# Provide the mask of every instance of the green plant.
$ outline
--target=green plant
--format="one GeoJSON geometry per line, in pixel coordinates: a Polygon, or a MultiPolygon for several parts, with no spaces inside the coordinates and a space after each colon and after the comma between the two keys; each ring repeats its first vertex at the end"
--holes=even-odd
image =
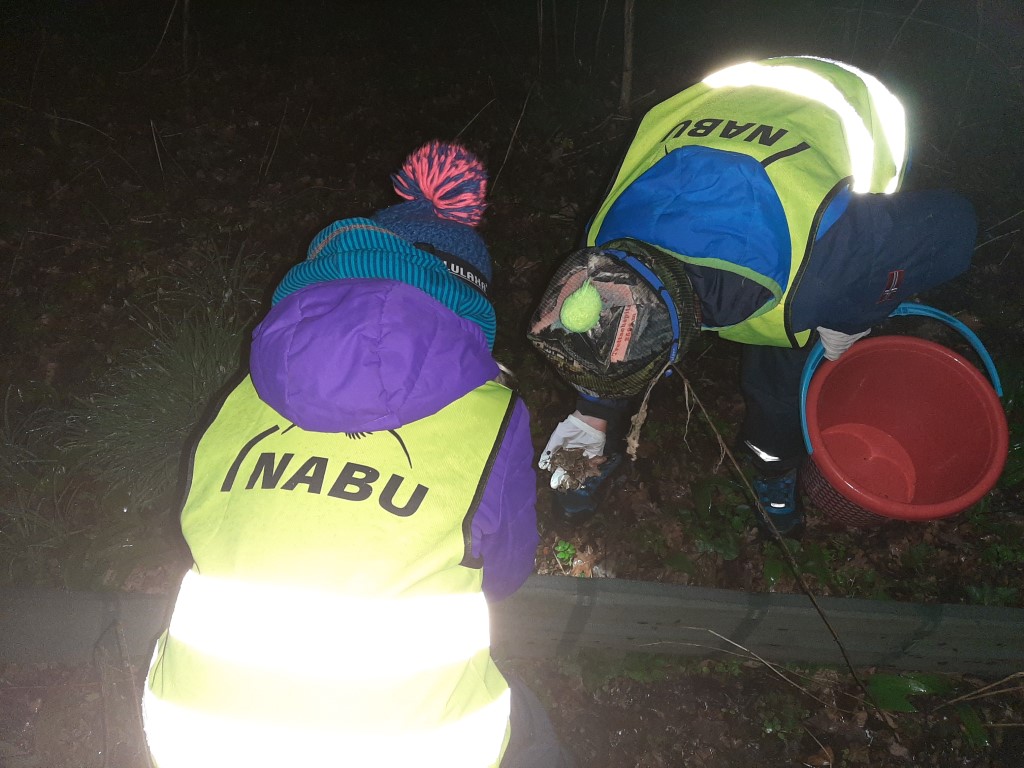
{"type": "Polygon", "coordinates": [[[618,653],[592,649],[586,649],[576,654],[572,662],[573,671],[578,674],[582,684],[589,691],[595,691],[613,680],[626,679],[642,683],[649,683],[664,680],[685,673],[692,664],[683,658],[665,655],[642,653],[618,653]]]}
{"type": "Polygon", "coordinates": [[[162,318],[147,327],[151,342],[142,350],[125,350],[100,382],[96,393],[77,402],[68,415],[68,434],[60,445],[90,466],[99,482],[124,494],[128,504],[149,508],[175,490],[182,450],[209,402],[238,367],[241,329],[215,313],[195,313],[175,323],[162,318]]]}
{"type": "Polygon", "coordinates": [[[984,562],[998,568],[1024,565],[1024,551],[1020,547],[1002,543],[994,543],[986,547],[981,553],[981,557],[984,562]]]}
{"type": "Polygon", "coordinates": [[[0,424],[0,512],[0,583],[53,583],[52,573],[57,554],[78,531],[80,526],[75,521],[79,494],[57,452],[51,447],[58,419],[53,410],[28,403],[12,388],[6,392],[0,424]]]}
{"type": "MultiPolygon", "coordinates": [[[[875,599],[889,599],[885,576],[869,566],[849,562],[848,543],[841,534],[826,542],[818,543],[788,541],[787,546],[801,573],[826,588],[832,593],[844,596],[868,597],[875,599]]],[[[776,542],[772,541],[765,545],[762,577],[769,590],[774,589],[778,584],[792,575],[790,565],[776,542]]]]}
{"type": "Polygon", "coordinates": [[[684,510],[679,513],[694,536],[694,546],[700,554],[716,554],[726,561],[733,560],[739,556],[746,532],[754,520],[751,508],[746,504],[743,488],[739,483],[728,478],[713,476],[690,483],[693,510],[684,510]]]}
{"type": "Polygon", "coordinates": [[[949,678],[935,674],[913,673],[892,674],[888,673],[878,673],[869,677],[866,682],[866,687],[876,705],[883,710],[899,712],[914,712],[918,710],[910,700],[914,696],[930,694],[935,695],[947,693],[953,688],[949,678]]]}
{"type": "Polygon", "coordinates": [[[968,703],[962,703],[956,706],[956,712],[967,742],[975,751],[981,751],[990,747],[990,741],[984,725],[976,709],[968,703]]]}
{"type": "Polygon", "coordinates": [[[14,443],[8,430],[0,434],[0,461],[7,462],[15,455],[19,461],[16,472],[0,474],[0,584],[44,586],[77,589],[118,588],[133,569],[165,563],[179,553],[166,530],[118,504],[92,481],[90,465],[70,464],[52,448],[53,416],[49,411],[36,409],[17,420],[4,422],[33,426],[14,443]]]}
{"type": "Polygon", "coordinates": [[[182,451],[204,412],[218,391],[240,367],[246,327],[253,321],[258,305],[256,282],[258,262],[240,251],[233,257],[226,256],[207,244],[188,248],[162,274],[151,278],[136,303],[127,308],[147,341],[144,347],[124,350],[97,383],[95,393],[78,401],[69,411],[62,448],[88,464],[97,481],[122,495],[124,505],[145,510],[168,502],[176,486],[182,451]]]}
{"type": "Polygon", "coordinates": [[[1006,586],[999,586],[986,582],[981,584],[969,585],[965,590],[970,602],[987,606],[1000,606],[1011,607],[1017,605],[1020,593],[1018,587],[1006,586]]]}
{"type": "Polygon", "coordinates": [[[57,464],[57,455],[51,448],[58,418],[53,408],[29,403],[23,392],[9,386],[4,395],[2,411],[0,417],[0,484],[9,485],[11,489],[34,484],[35,477],[57,464]]]}
{"type": "Polygon", "coordinates": [[[260,259],[246,253],[243,247],[232,257],[220,252],[213,243],[198,242],[185,249],[179,257],[168,263],[166,272],[151,278],[136,303],[141,304],[157,304],[161,315],[168,317],[186,317],[198,311],[204,314],[211,313],[229,324],[234,321],[242,325],[250,321],[259,310],[263,277],[260,259]]]}
{"type": "Polygon", "coordinates": [[[814,577],[818,583],[829,586],[835,586],[835,572],[834,563],[836,554],[824,545],[809,542],[798,547],[794,555],[804,574],[814,577]]]}
{"type": "Polygon", "coordinates": [[[564,540],[559,540],[555,545],[554,550],[554,554],[559,563],[564,566],[571,565],[576,554],[576,548],[571,542],[564,540]]]}
{"type": "Polygon", "coordinates": [[[665,558],[664,562],[665,566],[674,571],[687,574],[693,576],[697,570],[694,560],[688,556],[682,553],[670,553],[665,558]]]}
{"type": "Polygon", "coordinates": [[[901,565],[905,568],[913,573],[916,577],[925,577],[929,575],[929,570],[931,565],[935,559],[935,550],[933,546],[925,542],[918,542],[913,544],[905,551],[901,557],[901,565]]]}
{"type": "Polygon", "coordinates": [[[715,675],[728,678],[738,678],[746,672],[742,662],[734,658],[725,658],[723,659],[711,659],[698,662],[698,673],[704,675],[715,675]]]}
{"type": "Polygon", "coordinates": [[[811,714],[796,698],[784,692],[769,691],[759,700],[757,708],[757,715],[764,733],[768,735],[773,735],[784,741],[788,741],[802,733],[802,724],[811,714]]]}
{"type": "Polygon", "coordinates": [[[629,540],[638,556],[643,556],[659,560],[663,560],[671,556],[664,532],[654,523],[647,521],[643,521],[632,527],[629,533],[629,540]]]}
{"type": "Polygon", "coordinates": [[[144,520],[131,510],[109,511],[97,515],[93,508],[102,501],[91,498],[80,498],[79,492],[71,486],[51,487],[45,482],[17,498],[14,504],[0,508],[0,562],[4,563],[0,576],[0,584],[44,586],[88,590],[120,588],[135,569],[156,567],[177,558],[181,553],[167,530],[151,521],[144,520]]]}
{"type": "Polygon", "coordinates": [[[14,504],[0,508],[0,559],[4,564],[0,579],[5,584],[54,584],[53,564],[58,560],[57,555],[76,532],[65,517],[58,510],[46,509],[39,498],[21,497],[14,504]]]}
{"type": "Polygon", "coordinates": [[[769,591],[773,591],[775,587],[782,579],[790,574],[790,567],[788,562],[784,558],[776,543],[772,541],[765,552],[762,577],[769,591]]]}
{"type": "Polygon", "coordinates": [[[872,568],[849,565],[843,565],[837,569],[834,576],[837,593],[843,596],[855,596],[881,600],[891,599],[890,586],[886,581],[885,577],[872,568]]]}

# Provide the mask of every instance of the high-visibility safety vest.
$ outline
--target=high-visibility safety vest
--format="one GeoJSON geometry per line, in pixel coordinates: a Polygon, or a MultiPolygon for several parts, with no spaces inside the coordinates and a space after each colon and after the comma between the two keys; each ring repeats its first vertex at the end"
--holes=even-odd
{"type": "Polygon", "coordinates": [[[181,768],[440,765],[473,767],[497,766],[508,741],[509,688],[490,657],[489,612],[481,589],[482,570],[471,554],[471,521],[515,403],[511,390],[489,381],[435,414],[394,430],[357,434],[305,432],[261,402],[248,377],[227,398],[197,446],[181,523],[196,564],[183,580],[168,629],[158,642],[143,700],[147,738],[158,768],[181,768]]]}
{"type": "Polygon", "coordinates": [[[740,64],[723,69],[651,109],[643,119],[605,199],[587,230],[588,245],[598,245],[624,237],[646,242],[682,260],[738,274],[763,286],[772,295],[753,315],[738,324],[716,329],[722,337],[745,343],[782,346],[803,346],[810,332],[794,333],[787,320],[788,302],[829,206],[852,193],[891,193],[899,189],[906,163],[906,126],[904,110],[896,98],[875,77],[843,63],[813,57],[784,57],[740,64]]]}

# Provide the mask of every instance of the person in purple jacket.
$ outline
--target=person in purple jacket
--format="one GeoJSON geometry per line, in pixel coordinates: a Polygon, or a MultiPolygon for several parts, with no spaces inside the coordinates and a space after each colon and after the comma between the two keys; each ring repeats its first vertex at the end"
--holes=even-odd
{"type": "Polygon", "coordinates": [[[528,412],[492,356],[496,317],[486,294],[493,274],[488,250],[475,228],[484,212],[487,175],[480,161],[461,146],[433,142],[412,153],[392,182],[404,201],[369,217],[336,221],[313,238],[306,260],[290,269],[274,293],[272,308],[253,333],[249,376],[228,395],[197,445],[181,524],[196,564],[184,579],[168,631],[158,644],[145,699],[147,737],[159,765],[428,765],[556,768],[569,765],[542,705],[524,685],[500,671],[491,656],[487,602],[508,597],[532,574],[538,540],[535,505],[536,483],[528,412]]]}

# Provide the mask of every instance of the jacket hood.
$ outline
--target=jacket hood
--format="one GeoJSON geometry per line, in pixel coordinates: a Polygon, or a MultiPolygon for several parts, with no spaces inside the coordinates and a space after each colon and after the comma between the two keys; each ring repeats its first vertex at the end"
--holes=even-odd
{"type": "Polygon", "coordinates": [[[459,316],[423,291],[404,283],[379,279],[342,279],[313,284],[280,300],[253,332],[250,367],[254,387],[266,403],[302,429],[323,432],[369,432],[396,428],[430,415],[499,374],[486,338],[478,324],[459,316]]]}

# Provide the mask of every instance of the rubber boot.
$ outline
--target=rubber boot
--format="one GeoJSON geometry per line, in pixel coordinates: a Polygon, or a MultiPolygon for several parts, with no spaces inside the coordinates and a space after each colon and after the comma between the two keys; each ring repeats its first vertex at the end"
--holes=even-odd
{"type": "Polygon", "coordinates": [[[752,484],[762,508],[757,510],[758,525],[762,532],[771,535],[771,528],[765,521],[764,513],[768,514],[778,533],[789,536],[797,536],[803,531],[804,519],[802,504],[797,483],[797,470],[793,469],[781,474],[769,476],[756,476],[752,484]]]}
{"type": "Polygon", "coordinates": [[[608,480],[622,464],[623,454],[611,454],[600,466],[600,474],[587,479],[580,488],[573,490],[558,490],[554,492],[554,508],[561,519],[565,522],[573,524],[580,524],[593,517],[607,494],[610,484],[608,480]]]}

